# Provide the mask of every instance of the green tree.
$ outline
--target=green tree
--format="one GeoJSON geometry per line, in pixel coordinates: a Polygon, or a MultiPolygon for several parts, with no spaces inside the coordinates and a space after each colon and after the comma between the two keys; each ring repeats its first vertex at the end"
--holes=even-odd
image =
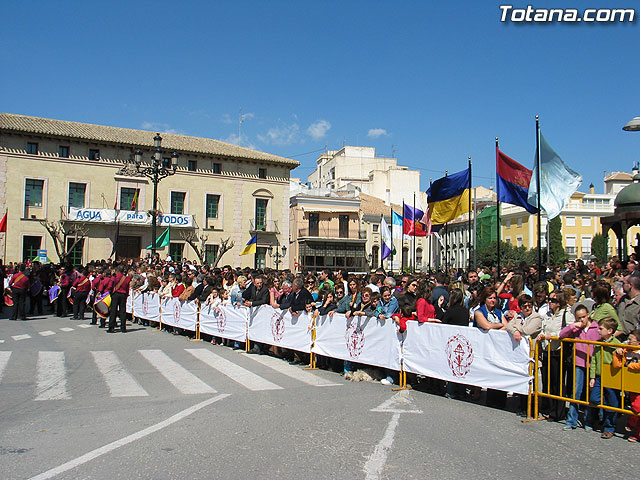
{"type": "MultiPolygon", "coordinates": [[[[528,262],[528,252],[525,246],[515,248],[511,243],[502,241],[500,244],[500,262],[501,266],[512,264],[516,265],[523,261],[528,262]]],[[[492,267],[497,266],[497,241],[494,241],[482,248],[478,249],[478,265],[492,267]]]]}
{"type": "Polygon", "coordinates": [[[595,257],[598,264],[603,265],[606,263],[608,255],[608,236],[603,235],[599,233],[594,235],[591,242],[591,254],[595,257]]]}
{"type": "Polygon", "coordinates": [[[549,223],[549,255],[550,257],[549,262],[551,265],[562,264],[568,257],[562,245],[561,218],[558,216],[552,219],[549,223]]]}

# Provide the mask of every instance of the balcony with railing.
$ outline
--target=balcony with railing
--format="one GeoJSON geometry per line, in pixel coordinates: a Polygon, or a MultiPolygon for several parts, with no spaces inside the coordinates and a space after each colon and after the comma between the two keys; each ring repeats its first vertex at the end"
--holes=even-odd
{"type": "Polygon", "coordinates": [[[250,233],[258,233],[256,232],[280,234],[278,226],[277,220],[260,220],[256,221],[256,219],[250,219],[250,233]]]}
{"type": "Polygon", "coordinates": [[[311,226],[298,229],[298,237],[301,238],[308,237],[326,239],[338,239],[361,240],[366,240],[366,233],[364,230],[360,230],[343,228],[334,228],[320,226],[311,226]]]}

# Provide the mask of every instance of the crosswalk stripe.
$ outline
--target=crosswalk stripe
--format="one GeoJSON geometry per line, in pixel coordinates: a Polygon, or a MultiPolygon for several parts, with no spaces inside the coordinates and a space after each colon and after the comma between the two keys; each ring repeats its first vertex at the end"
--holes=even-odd
{"type": "Polygon", "coordinates": [[[148,361],[171,383],[182,393],[187,394],[216,393],[216,391],[197,377],[173,360],[160,350],[139,350],[140,354],[148,361]]]}
{"type": "Polygon", "coordinates": [[[73,328],[67,327],[63,327],[59,329],[62,331],[69,332],[74,330],[73,328]]]}
{"type": "Polygon", "coordinates": [[[42,331],[37,333],[42,336],[46,336],[55,335],[55,332],[51,331],[42,331]]]}
{"type": "Polygon", "coordinates": [[[97,366],[104,378],[110,391],[112,397],[123,397],[148,396],[148,394],[144,389],[129,373],[113,351],[92,351],[91,353],[97,366]]]}
{"type": "Polygon", "coordinates": [[[219,371],[233,380],[252,391],[267,390],[275,390],[283,388],[225,359],[206,349],[184,349],[189,353],[213,368],[219,371]]]}
{"type": "Polygon", "coordinates": [[[309,385],[320,387],[333,386],[340,386],[343,384],[337,383],[333,383],[302,369],[284,362],[283,360],[265,355],[255,355],[243,354],[248,358],[264,365],[282,374],[300,381],[309,385]]]}
{"type": "Polygon", "coordinates": [[[64,352],[48,351],[41,351],[38,353],[37,370],[36,400],[45,400],[66,399],[70,398],[66,388],[66,381],[65,358],[64,352]]]}
{"type": "Polygon", "coordinates": [[[91,328],[92,325],[88,324],[79,324],[78,327],[81,328],[91,328]]]}
{"type": "Polygon", "coordinates": [[[0,351],[0,381],[2,378],[12,352],[8,351],[0,351]]]}
{"type": "Polygon", "coordinates": [[[24,335],[20,335],[12,336],[13,339],[17,341],[26,339],[30,339],[31,337],[31,336],[27,334],[22,334],[24,335]]]}

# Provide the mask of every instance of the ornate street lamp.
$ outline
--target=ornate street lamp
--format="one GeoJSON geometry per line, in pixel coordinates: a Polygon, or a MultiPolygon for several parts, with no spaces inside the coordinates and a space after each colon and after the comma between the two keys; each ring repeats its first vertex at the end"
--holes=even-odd
{"type": "Polygon", "coordinates": [[[154,138],[154,145],[155,151],[151,157],[151,166],[147,167],[142,166],[142,149],[137,149],[135,153],[135,163],[137,172],[147,177],[152,181],[154,186],[153,195],[152,230],[152,260],[155,256],[157,234],[156,230],[157,224],[157,187],[159,182],[164,178],[175,174],[177,169],[178,161],[178,153],[173,152],[171,156],[171,167],[168,168],[162,164],[162,151],[161,146],[162,138],[158,132],[154,138]]]}
{"type": "Polygon", "coordinates": [[[278,270],[278,267],[280,262],[280,258],[282,258],[285,256],[287,249],[285,245],[283,245],[279,248],[281,248],[281,254],[277,247],[275,247],[275,251],[273,246],[269,246],[268,249],[269,254],[274,258],[275,269],[278,270]]]}

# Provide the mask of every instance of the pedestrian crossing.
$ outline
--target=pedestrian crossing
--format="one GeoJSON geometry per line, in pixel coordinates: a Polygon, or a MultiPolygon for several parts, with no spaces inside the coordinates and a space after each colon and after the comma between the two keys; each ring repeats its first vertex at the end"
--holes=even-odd
{"type": "MultiPolygon", "coordinates": [[[[78,370],[77,365],[82,365],[83,373],[91,376],[93,382],[100,380],[104,386],[90,389],[93,393],[105,390],[112,398],[135,397],[148,397],[171,388],[183,395],[215,394],[218,390],[229,391],[229,380],[247,390],[254,392],[285,389],[298,383],[303,386],[322,387],[339,386],[343,384],[329,381],[317,374],[289,364],[282,360],[262,355],[241,355],[238,362],[230,360],[208,348],[186,348],[183,352],[179,350],[170,355],[159,349],[142,349],[122,354],[124,360],[114,351],[109,350],[75,353],[68,356],[62,351],[38,351],[35,368],[35,380],[21,379],[28,390],[32,388],[34,401],[70,400],[75,396],[87,396],[87,391],[74,392],[70,376],[78,370]],[[151,375],[157,377],[152,382],[151,375]]],[[[13,363],[18,364],[28,363],[23,352],[0,351],[0,395],[2,395],[4,382],[10,383],[7,377],[13,363]]]]}

